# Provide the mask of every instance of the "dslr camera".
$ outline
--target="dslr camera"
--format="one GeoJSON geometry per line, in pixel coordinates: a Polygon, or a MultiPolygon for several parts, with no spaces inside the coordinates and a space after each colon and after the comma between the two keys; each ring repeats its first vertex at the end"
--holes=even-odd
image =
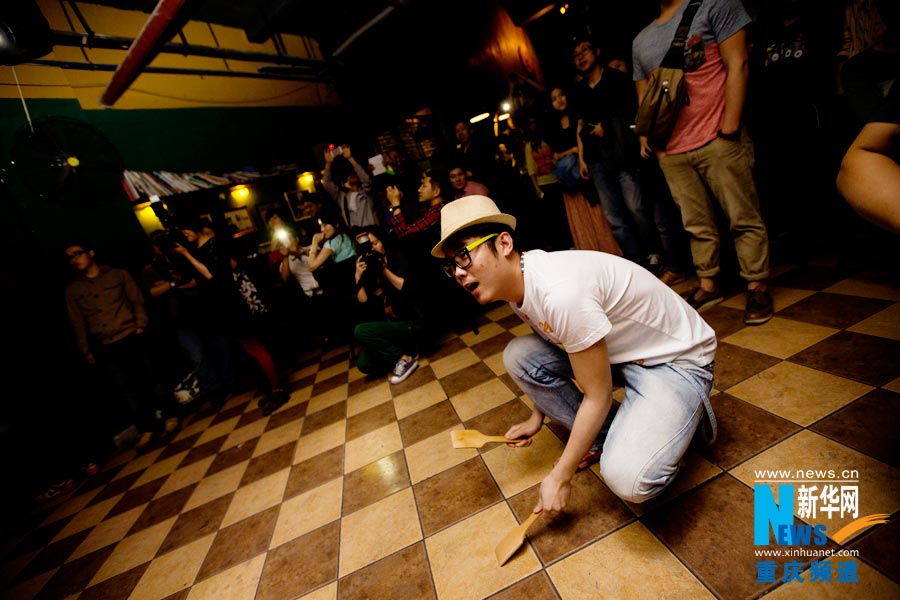
{"type": "Polygon", "coordinates": [[[373,249],[371,241],[367,233],[361,233],[356,236],[357,246],[357,253],[366,265],[366,273],[376,274],[380,272],[384,264],[384,256],[373,249]]]}

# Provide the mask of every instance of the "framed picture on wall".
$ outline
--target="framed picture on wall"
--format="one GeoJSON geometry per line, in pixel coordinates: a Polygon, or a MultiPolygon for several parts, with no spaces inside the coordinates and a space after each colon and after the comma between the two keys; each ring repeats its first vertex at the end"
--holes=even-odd
{"type": "Polygon", "coordinates": [[[316,206],[313,202],[304,200],[304,193],[298,190],[297,191],[285,192],[284,195],[290,209],[294,221],[300,221],[314,217],[316,213],[316,206]]]}
{"type": "Polygon", "coordinates": [[[239,237],[257,231],[247,207],[243,207],[224,212],[224,217],[232,233],[233,237],[239,237]]]}
{"type": "Polygon", "coordinates": [[[282,216],[286,218],[284,213],[283,206],[280,202],[271,202],[256,206],[256,210],[259,218],[259,222],[264,230],[268,227],[266,220],[268,216],[275,212],[281,213],[282,216]]]}

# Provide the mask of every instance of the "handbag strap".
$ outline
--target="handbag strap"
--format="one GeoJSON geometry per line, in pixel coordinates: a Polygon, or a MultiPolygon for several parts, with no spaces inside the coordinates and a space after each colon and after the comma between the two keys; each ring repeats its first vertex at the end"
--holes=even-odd
{"type": "Polygon", "coordinates": [[[686,38],[694,17],[703,0],[690,0],[685,10],[670,47],[660,66],[662,67],[683,69],[684,65],[684,49],[686,38]]]}

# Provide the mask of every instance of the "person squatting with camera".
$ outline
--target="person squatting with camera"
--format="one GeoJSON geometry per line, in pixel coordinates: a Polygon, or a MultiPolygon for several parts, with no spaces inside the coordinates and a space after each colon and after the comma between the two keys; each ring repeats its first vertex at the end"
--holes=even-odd
{"type": "Polygon", "coordinates": [[[377,225],[353,229],[357,247],[357,256],[355,273],[356,297],[362,308],[361,321],[354,329],[354,336],[361,349],[357,364],[360,371],[370,376],[391,373],[390,383],[397,384],[407,379],[418,367],[418,348],[423,330],[423,318],[415,294],[415,284],[411,281],[408,264],[403,255],[388,248],[386,235],[377,225]]]}

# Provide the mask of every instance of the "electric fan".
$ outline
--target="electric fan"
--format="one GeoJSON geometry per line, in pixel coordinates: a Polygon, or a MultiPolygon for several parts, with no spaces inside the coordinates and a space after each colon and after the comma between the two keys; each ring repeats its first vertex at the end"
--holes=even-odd
{"type": "Polygon", "coordinates": [[[15,169],[24,185],[37,196],[48,202],[71,207],[89,207],[98,206],[121,198],[124,193],[121,182],[123,162],[118,150],[103,134],[90,124],[75,119],[63,117],[52,117],[36,121],[18,133],[14,141],[11,154],[15,169]]]}

